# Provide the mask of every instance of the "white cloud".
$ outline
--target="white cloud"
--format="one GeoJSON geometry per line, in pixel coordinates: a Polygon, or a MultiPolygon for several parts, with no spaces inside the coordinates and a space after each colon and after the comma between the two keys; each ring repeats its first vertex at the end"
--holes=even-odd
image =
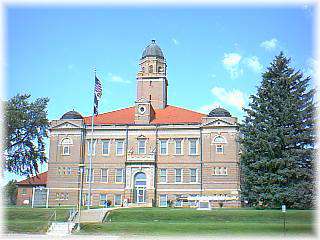
{"type": "Polygon", "coordinates": [[[239,90],[235,89],[228,91],[226,89],[219,87],[213,87],[211,90],[212,94],[220,101],[225,104],[235,107],[240,110],[241,110],[245,103],[245,94],[239,90]]]}
{"type": "Polygon", "coordinates": [[[313,58],[309,58],[306,63],[307,65],[306,71],[305,74],[308,75],[312,76],[316,75],[316,72],[319,66],[319,62],[315,59],[313,58]]]}
{"type": "Polygon", "coordinates": [[[257,56],[252,56],[254,57],[250,57],[246,58],[246,63],[249,68],[255,72],[261,72],[262,68],[263,70],[263,66],[259,61],[259,60],[257,56]]]}
{"type": "Polygon", "coordinates": [[[74,64],[70,64],[67,66],[68,70],[70,70],[74,69],[74,64]]]}
{"type": "Polygon", "coordinates": [[[218,102],[215,102],[209,105],[205,105],[201,107],[200,107],[199,111],[203,113],[207,114],[212,110],[216,108],[221,106],[222,105],[218,102]]]}
{"type": "Polygon", "coordinates": [[[243,71],[239,66],[240,60],[241,62],[242,57],[240,54],[236,53],[225,53],[222,62],[225,68],[229,71],[231,78],[236,78],[242,75],[243,71]]]}
{"type": "Polygon", "coordinates": [[[131,81],[123,79],[123,78],[117,75],[111,74],[113,73],[108,73],[109,79],[111,82],[122,83],[128,84],[132,82],[131,81]]]}
{"type": "Polygon", "coordinates": [[[174,45],[179,45],[180,43],[177,39],[173,38],[172,37],[172,41],[174,45]]]}
{"type": "Polygon", "coordinates": [[[211,74],[211,78],[216,78],[216,75],[215,74],[211,74]]]}
{"type": "Polygon", "coordinates": [[[276,38],[272,38],[272,39],[264,41],[259,45],[267,50],[273,50],[277,47],[278,43],[278,40],[276,38]]]}

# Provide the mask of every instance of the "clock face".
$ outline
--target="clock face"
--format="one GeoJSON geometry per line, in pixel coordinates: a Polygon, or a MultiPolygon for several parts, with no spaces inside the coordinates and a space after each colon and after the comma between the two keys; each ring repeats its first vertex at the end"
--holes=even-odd
{"type": "Polygon", "coordinates": [[[140,114],[144,114],[146,110],[146,107],[144,106],[139,106],[139,112],[140,114]]]}

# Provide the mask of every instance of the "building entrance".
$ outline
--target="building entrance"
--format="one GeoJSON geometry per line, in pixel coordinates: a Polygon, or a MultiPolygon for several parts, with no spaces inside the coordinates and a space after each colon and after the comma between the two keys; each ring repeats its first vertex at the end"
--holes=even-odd
{"type": "Polygon", "coordinates": [[[134,178],[134,194],[135,192],[134,201],[136,203],[146,203],[146,177],[145,173],[141,172],[140,172],[136,174],[134,178]]]}

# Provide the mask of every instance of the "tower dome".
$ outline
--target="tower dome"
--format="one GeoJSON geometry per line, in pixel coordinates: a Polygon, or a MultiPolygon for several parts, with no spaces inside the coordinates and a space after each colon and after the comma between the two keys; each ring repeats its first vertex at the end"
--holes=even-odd
{"type": "Polygon", "coordinates": [[[152,40],[150,44],[147,46],[143,52],[142,57],[142,59],[148,57],[155,57],[159,58],[164,59],[164,56],[162,51],[158,45],[156,44],[155,40],[152,40]]]}
{"type": "Polygon", "coordinates": [[[214,109],[208,114],[208,117],[231,117],[231,116],[230,112],[223,108],[219,107],[214,109]]]}
{"type": "Polygon", "coordinates": [[[83,119],[83,118],[80,113],[77,112],[77,111],[71,110],[73,111],[69,111],[64,114],[63,115],[60,119],[66,120],[67,119],[83,119]]]}

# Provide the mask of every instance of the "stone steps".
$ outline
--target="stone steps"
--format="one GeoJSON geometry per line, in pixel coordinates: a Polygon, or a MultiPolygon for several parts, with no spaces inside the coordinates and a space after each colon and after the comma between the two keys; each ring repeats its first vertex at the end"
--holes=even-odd
{"type": "Polygon", "coordinates": [[[61,236],[65,236],[70,235],[76,224],[77,223],[71,222],[52,222],[52,223],[47,232],[47,235],[61,236]]]}

